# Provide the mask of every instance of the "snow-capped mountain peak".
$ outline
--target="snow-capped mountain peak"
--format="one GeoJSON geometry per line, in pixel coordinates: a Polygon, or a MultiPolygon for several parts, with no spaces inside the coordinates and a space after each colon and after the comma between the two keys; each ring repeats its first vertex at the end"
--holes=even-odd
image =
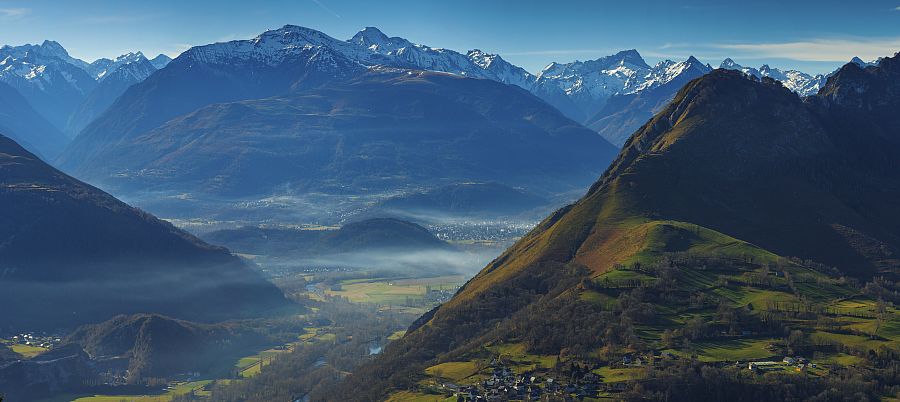
{"type": "Polygon", "coordinates": [[[516,85],[527,90],[531,90],[535,83],[536,77],[522,68],[512,64],[503,59],[500,55],[488,53],[478,49],[472,49],[466,55],[467,59],[490,75],[490,78],[508,84],[516,85]]]}
{"type": "Polygon", "coordinates": [[[777,68],[764,64],[758,68],[744,67],[729,58],[720,63],[720,68],[741,71],[747,74],[758,78],[767,77],[780,81],[786,87],[802,96],[815,94],[824,83],[826,77],[820,74],[815,76],[794,70],[789,70],[783,71],[777,68]]]}
{"type": "Polygon", "coordinates": [[[712,67],[701,62],[691,55],[685,61],[677,62],[666,60],[658,63],[653,67],[649,69],[644,76],[634,82],[635,85],[631,85],[624,87],[622,93],[635,93],[659,87],[675,80],[681,77],[687,77],[687,79],[692,79],[705,74],[711,71],[712,67]]]}
{"type": "Polygon", "coordinates": [[[730,58],[726,58],[726,59],[722,61],[719,68],[726,69],[735,70],[739,70],[743,68],[743,67],[735,62],[730,58]]]}
{"type": "Polygon", "coordinates": [[[64,59],[70,57],[68,52],[62,45],[55,41],[45,40],[40,46],[46,55],[50,55],[58,57],[64,59]]]}
{"type": "Polygon", "coordinates": [[[377,28],[373,27],[366,27],[351,38],[349,42],[378,53],[389,53],[405,47],[415,46],[406,39],[398,37],[389,37],[377,28]]]}
{"type": "Polygon", "coordinates": [[[857,65],[862,68],[865,68],[871,66],[876,66],[881,60],[880,58],[876,60],[869,62],[867,62],[858,57],[853,57],[849,62],[857,65]]]}
{"type": "Polygon", "coordinates": [[[97,80],[101,81],[105,79],[114,72],[127,67],[134,79],[141,81],[151,74],[156,69],[142,53],[143,52],[131,52],[118,56],[114,60],[103,58],[97,60],[90,64],[88,72],[97,80]]]}
{"type": "Polygon", "coordinates": [[[275,67],[301,54],[314,54],[334,67],[338,57],[348,62],[366,64],[378,64],[384,57],[370,50],[349,42],[339,40],[313,29],[292,25],[286,25],[281,28],[267,31],[250,40],[239,40],[194,47],[183,53],[178,59],[190,59],[213,64],[223,64],[241,62],[256,62],[275,67]]]}
{"type": "Polygon", "coordinates": [[[85,70],[88,67],[88,63],[70,56],[66,49],[62,45],[54,41],[46,40],[40,45],[28,44],[17,46],[4,45],[0,50],[0,55],[7,56],[11,56],[18,60],[23,60],[33,64],[46,64],[56,62],[63,62],[85,70]]]}
{"type": "Polygon", "coordinates": [[[118,56],[115,60],[115,62],[132,62],[147,58],[139,51],[137,52],[131,52],[118,56]]]}

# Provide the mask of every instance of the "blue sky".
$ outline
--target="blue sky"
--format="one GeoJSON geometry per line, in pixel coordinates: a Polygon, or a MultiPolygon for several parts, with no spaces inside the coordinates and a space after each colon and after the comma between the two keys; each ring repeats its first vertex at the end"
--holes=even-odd
{"type": "Polygon", "coordinates": [[[735,3],[704,1],[493,1],[489,0],[419,1],[284,0],[274,1],[179,0],[128,1],[82,0],[78,1],[0,0],[0,44],[38,43],[46,39],[58,40],[74,56],[89,60],[139,50],[150,56],[163,52],[173,57],[190,46],[256,36],[260,32],[290,23],[318,29],[336,38],[346,39],[365,26],[377,26],[390,36],[402,36],[417,43],[463,51],[476,48],[500,54],[506,59],[535,73],[550,62],[592,59],[624,49],[636,48],[651,63],[665,58],[683,59],[692,54],[716,66],[724,57],[731,57],[741,64],[756,66],[762,63],[812,72],[828,72],[856,55],[868,60],[900,51],[900,0],[882,1],[762,1],[735,3]]]}

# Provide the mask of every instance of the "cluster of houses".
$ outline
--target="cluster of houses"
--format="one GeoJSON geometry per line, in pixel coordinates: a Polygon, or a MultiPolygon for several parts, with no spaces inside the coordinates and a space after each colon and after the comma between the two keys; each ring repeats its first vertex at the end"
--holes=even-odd
{"type": "Polygon", "coordinates": [[[501,242],[520,237],[527,233],[534,226],[517,222],[493,221],[465,221],[447,224],[433,225],[429,226],[430,231],[438,238],[445,241],[455,241],[477,239],[482,241],[501,242]]]}
{"type": "Polygon", "coordinates": [[[61,337],[46,335],[36,335],[32,333],[21,333],[23,334],[16,335],[11,338],[13,344],[20,344],[35,347],[50,349],[56,346],[62,342],[61,337]]]}
{"type": "Polygon", "coordinates": [[[128,370],[107,370],[99,373],[98,376],[101,384],[112,386],[122,386],[127,385],[128,381],[129,374],[128,370]]]}
{"type": "Polygon", "coordinates": [[[773,361],[768,361],[748,362],[747,368],[751,371],[758,372],[781,370],[787,367],[793,367],[797,371],[805,371],[810,368],[815,368],[818,366],[802,357],[784,357],[781,362],[773,361]]]}
{"type": "Polygon", "coordinates": [[[498,363],[492,363],[492,376],[472,385],[462,386],[446,383],[442,385],[443,389],[457,398],[458,402],[483,401],[504,401],[511,400],[538,401],[550,396],[561,397],[575,397],[580,399],[598,396],[601,390],[607,388],[599,376],[587,370],[573,373],[571,377],[564,380],[555,379],[550,377],[542,378],[531,372],[516,374],[507,367],[498,363]]]}
{"type": "Polygon", "coordinates": [[[443,288],[435,289],[430,286],[426,286],[426,291],[423,297],[426,304],[440,304],[450,300],[458,290],[460,287],[456,286],[447,289],[443,288]]]}

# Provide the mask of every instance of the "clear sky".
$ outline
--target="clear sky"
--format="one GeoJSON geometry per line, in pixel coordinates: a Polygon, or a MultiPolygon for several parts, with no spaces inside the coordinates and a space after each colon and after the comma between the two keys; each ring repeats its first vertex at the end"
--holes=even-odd
{"type": "Polygon", "coordinates": [[[281,0],[273,1],[181,0],[117,1],[97,0],[0,0],[0,44],[38,43],[48,38],[60,42],[73,56],[88,60],[139,50],[151,57],[161,52],[173,57],[190,46],[253,37],[265,30],[291,24],[317,29],[337,38],[346,39],[365,26],[377,26],[390,36],[403,36],[412,42],[464,51],[475,48],[500,54],[506,59],[535,73],[550,62],[592,59],[624,49],[636,48],[651,64],[663,58],[683,59],[692,54],[701,60],[716,65],[727,56],[741,64],[756,66],[765,63],[782,68],[795,68],[814,73],[830,71],[855,55],[867,60],[900,52],[900,0],[818,1],[764,0],[737,2],[715,1],[644,1],[640,0],[594,1],[388,0],[281,0]]]}

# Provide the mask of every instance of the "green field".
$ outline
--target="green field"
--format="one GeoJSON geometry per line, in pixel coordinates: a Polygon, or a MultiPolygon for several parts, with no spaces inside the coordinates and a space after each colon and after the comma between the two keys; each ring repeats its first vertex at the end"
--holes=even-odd
{"type": "Polygon", "coordinates": [[[263,366],[267,365],[278,355],[292,351],[298,344],[306,342],[333,342],[337,338],[333,332],[329,332],[328,327],[320,328],[306,327],[304,333],[299,335],[296,342],[289,343],[277,348],[270,348],[248,356],[241,358],[235,363],[234,368],[238,370],[240,377],[246,378],[254,376],[260,373],[263,366]]]}
{"type": "Polygon", "coordinates": [[[31,358],[48,350],[49,349],[38,347],[21,344],[14,344],[9,347],[12,351],[21,355],[25,358],[31,358]]]}
{"type": "Polygon", "coordinates": [[[200,395],[209,395],[208,391],[202,389],[213,381],[209,380],[203,380],[201,381],[188,382],[176,384],[172,389],[158,395],[94,395],[90,396],[70,395],[64,395],[56,398],[40,401],[43,402],[60,402],[64,401],[83,402],[120,402],[124,401],[131,402],[170,402],[173,396],[185,394],[192,391],[200,395]]]}
{"type": "Polygon", "coordinates": [[[855,335],[831,333],[822,331],[816,331],[810,335],[814,342],[834,343],[843,345],[861,351],[875,350],[882,346],[886,346],[897,350],[897,343],[895,342],[872,339],[868,337],[855,335]]]}
{"type": "MultiPolygon", "coordinates": [[[[764,359],[778,357],[766,347],[776,341],[775,339],[750,339],[743,338],[736,339],[709,341],[699,342],[692,344],[692,349],[698,360],[705,362],[729,362],[764,359]]],[[[684,350],[667,350],[671,353],[685,357],[690,357],[691,353],[684,350]]]]}
{"type": "Polygon", "coordinates": [[[390,395],[385,402],[455,402],[457,397],[448,397],[440,395],[431,395],[422,393],[406,391],[402,391],[390,395]]]}
{"type": "Polygon", "coordinates": [[[234,367],[239,370],[239,375],[244,378],[251,377],[260,373],[262,367],[270,363],[272,359],[279,354],[289,352],[292,345],[288,345],[286,349],[268,349],[251,356],[244,357],[238,360],[234,367]]]}
{"type": "Polygon", "coordinates": [[[426,374],[438,377],[450,379],[458,382],[477,373],[478,371],[477,362],[471,361],[466,362],[451,362],[439,364],[426,369],[426,374]]]}
{"type": "Polygon", "coordinates": [[[602,367],[592,371],[601,376],[603,382],[611,383],[612,382],[618,382],[631,380],[639,378],[642,369],[638,368],[618,368],[602,367]]]}
{"type": "Polygon", "coordinates": [[[777,255],[748,243],[708,228],[685,222],[665,220],[667,221],[652,221],[643,223],[647,228],[647,234],[644,239],[643,250],[622,263],[627,266],[634,262],[645,264],[655,262],[664,252],[688,252],[693,254],[712,255],[735,258],[751,258],[756,262],[773,262],[778,259],[777,255]]]}
{"type": "Polygon", "coordinates": [[[518,343],[514,344],[507,344],[491,346],[486,348],[496,354],[503,359],[507,359],[519,366],[520,371],[525,369],[544,368],[550,368],[554,367],[557,361],[557,357],[552,355],[537,355],[528,353],[524,344],[518,343]]]}
{"type": "Polygon", "coordinates": [[[383,305],[394,304],[404,304],[409,299],[421,299],[425,293],[428,285],[435,289],[446,288],[454,288],[464,283],[466,277],[460,276],[443,276],[430,278],[388,278],[358,279],[342,281],[339,290],[326,289],[326,294],[333,296],[340,296],[357,303],[370,303],[383,305]]]}

